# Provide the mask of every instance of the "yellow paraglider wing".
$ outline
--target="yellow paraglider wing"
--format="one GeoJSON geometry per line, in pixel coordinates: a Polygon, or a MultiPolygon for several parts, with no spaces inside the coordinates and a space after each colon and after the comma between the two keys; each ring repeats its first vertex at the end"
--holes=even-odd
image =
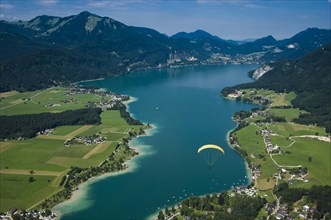
{"type": "Polygon", "coordinates": [[[219,159],[220,155],[225,153],[223,149],[220,147],[216,145],[212,144],[208,144],[203,146],[198,149],[198,154],[201,155],[201,156],[207,164],[209,169],[211,169],[214,163],[219,159]]]}
{"type": "Polygon", "coordinates": [[[220,147],[216,145],[210,144],[206,145],[205,145],[201,147],[198,149],[198,153],[199,153],[204,150],[207,149],[215,149],[219,150],[224,154],[225,153],[223,149],[220,147]]]}

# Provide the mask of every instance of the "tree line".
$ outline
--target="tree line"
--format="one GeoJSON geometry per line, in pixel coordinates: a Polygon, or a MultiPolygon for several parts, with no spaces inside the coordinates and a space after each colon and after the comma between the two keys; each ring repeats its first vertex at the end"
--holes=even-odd
{"type": "Polygon", "coordinates": [[[130,113],[126,111],[127,107],[122,103],[121,102],[117,102],[111,109],[112,110],[119,110],[120,112],[120,116],[130,125],[143,125],[143,123],[138,120],[135,119],[131,117],[130,113]]]}
{"type": "Polygon", "coordinates": [[[70,110],[59,113],[50,113],[30,114],[7,116],[0,116],[0,139],[6,139],[27,138],[31,138],[36,136],[36,133],[44,130],[54,128],[58,126],[69,125],[101,124],[101,120],[100,116],[101,110],[100,108],[88,108],[86,109],[70,110]]]}

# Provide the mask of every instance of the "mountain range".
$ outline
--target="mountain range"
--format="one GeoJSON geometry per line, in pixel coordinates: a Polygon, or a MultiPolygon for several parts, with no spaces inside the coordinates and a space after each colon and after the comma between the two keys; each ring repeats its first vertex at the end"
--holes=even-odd
{"type": "Polygon", "coordinates": [[[252,63],[264,63],[270,61],[289,59],[294,60],[331,41],[331,30],[312,28],[303,31],[288,39],[282,40],[277,40],[269,36],[250,42],[241,42],[230,40],[225,40],[201,30],[190,33],[181,32],[171,36],[167,36],[149,28],[129,26],[108,17],[102,17],[85,11],[79,14],[66,17],[39,16],[29,21],[0,21],[0,45],[1,49],[0,58],[0,91],[16,90],[20,91],[35,90],[57,85],[67,84],[77,81],[112,76],[138,70],[184,65],[207,64],[252,63]]]}

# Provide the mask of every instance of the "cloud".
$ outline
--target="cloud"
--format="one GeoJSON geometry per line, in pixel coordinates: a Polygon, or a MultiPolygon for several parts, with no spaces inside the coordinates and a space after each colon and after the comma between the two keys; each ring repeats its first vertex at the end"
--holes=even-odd
{"type": "Polygon", "coordinates": [[[0,3],[0,9],[11,9],[15,7],[14,5],[7,3],[0,3]]]}
{"type": "Polygon", "coordinates": [[[57,4],[59,1],[60,0],[38,0],[37,3],[41,5],[50,6],[57,4]]]}
{"type": "Polygon", "coordinates": [[[255,3],[259,1],[245,0],[197,0],[195,1],[199,4],[208,5],[234,5],[240,7],[254,9],[258,9],[262,8],[262,6],[255,3]]]}
{"type": "Polygon", "coordinates": [[[87,5],[91,7],[99,9],[108,8],[119,10],[125,10],[132,7],[134,4],[138,4],[147,3],[142,0],[125,0],[121,1],[109,0],[90,0],[87,5]]]}
{"type": "Polygon", "coordinates": [[[110,3],[109,1],[93,1],[88,4],[88,5],[95,8],[101,8],[108,7],[110,3]]]}

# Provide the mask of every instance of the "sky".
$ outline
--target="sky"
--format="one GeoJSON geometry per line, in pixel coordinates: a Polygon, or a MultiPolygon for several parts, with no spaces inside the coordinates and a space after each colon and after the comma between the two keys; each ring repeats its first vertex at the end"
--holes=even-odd
{"type": "Polygon", "coordinates": [[[0,18],[4,20],[29,20],[39,15],[48,15],[64,17],[77,14],[83,11],[88,11],[97,15],[110,17],[127,25],[152,28],[160,32],[170,36],[180,31],[191,32],[201,29],[225,39],[241,40],[250,39],[255,39],[270,35],[274,36],[277,39],[282,39],[289,38],[299,32],[311,27],[330,29],[331,0],[215,0],[0,0],[0,18]]]}

